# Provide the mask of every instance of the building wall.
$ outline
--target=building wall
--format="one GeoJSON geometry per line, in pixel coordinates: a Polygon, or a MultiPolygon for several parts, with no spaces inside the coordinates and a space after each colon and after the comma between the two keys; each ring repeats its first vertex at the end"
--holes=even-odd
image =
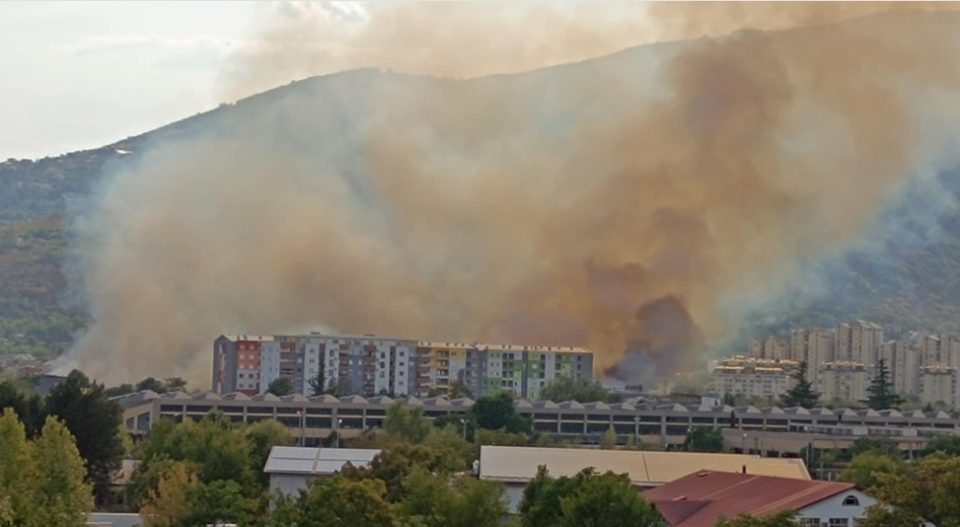
{"type": "Polygon", "coordinates": [[[920,394],[921,402],[930,404],[943,403],[953,405],[957,405],[956,373],[956,369],[946,365],[933,365],[921,367],[920,382],[921,387],[920,394]]]}
{"type": "Polygon", "coordinates": [[[866,509],[877,503],[875,499],[858,490],[854,489],[828,498],[808,507],[799,510],[797,515],[801,526],[816,525],[824,527],[856,527],[856,520],[866,517],[866,509]],[[849,497],[854,499],[859,503],[855,505],[844,505],[845,500],[849,497]],[[819,520],[819,523],[809,523],[809,520],[819,520]],[[846,520],[846,524],[842,524],[842,520],[846,520]],[[830,519],[835,519],[832,524],[830,519]]]}
{"type": "Polygon", "coordinates": [[[835,400],[852,402],[866,400],[866,390],[868,383],[866,367],[862,363],[846,361],[837,361],[830,363],[826,363],[821,372],[821,384],[820,388],[822,400],[831,401],[835,400]]]}
{"type": "Polygon", "coordinates": [[[790,389],[794,383],[792,376],[798,364],[796,361],[781,360],[758,359],[750,357],[734,357],[720,361],[711,374],[715,392],[721,396],[729,394],[772,398],[781,395],[790,389]]]}

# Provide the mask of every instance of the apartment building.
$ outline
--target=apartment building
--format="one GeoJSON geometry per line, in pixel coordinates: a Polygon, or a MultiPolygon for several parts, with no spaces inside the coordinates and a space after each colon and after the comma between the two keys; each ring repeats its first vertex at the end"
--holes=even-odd
{"type": "Polygon", "coordinates": [[[237,336],[222,336],[215,340],[213,354],[213,390],[218,393],[228,393],[237,392],[252,395],[260,393],[261,379],[261,351],[263,344],[272,342],[273,337],[267,336],[235,335],[237,336]]]}
{"type": "Polygon", "coordinates": [[[791,331],[790,349],[789,358],[795,361],[807,363],[807,380],[815,385],[820,384],[820,371],[823,364],[834,360],[834,354],[835,336],[833,331],[817,330],[801,330],[791,331]]]}
{"type": "Polygon", "coordinates": [[[881,357],[890,374],[890,379],[894,392],[901,394],[914,394],[919,392],[920,353],[916,346],[906,341],[892,341],[884,344],[882,348],[881,357]]]}
{"type": "Polygon", "coordinates": [[[836,343],[834,357],[834,361],[851,362],[857,362],[869,367],[873,366],[877,360],[880,348],[883,343],[883,331],[882,327],[874,323],[858,320],[848,323],[842,323],[837,326],[835,333],[836,343]]]}
{"type": "Polygon", "coordinates": [[[921,402],[933,404],[939,403],[958,407],[957,374],[957,368],[943,364],[926,366],[920,367],[920,394],[921,402]]]}
{"type": "Polygon", "coordinates": [[[750,357],[737,356],[720,361],[714,368],[711,374],[714,390],[719,395],[742,395],[750,397],[776,397],[789,390],[794,382],[792,376],[798,365],[797,361],[761,359],[750,357]]]}
{"type": "Polygon", "coordinates": [[[818,387],[823,401],[837,401],[852,402],[865,400],[867,394],[866,390],[869,383],[868,371],[863,363],[850,361],[836,361],[823,364],[821,372],[821,383],[818,387]]]}
{"type": "Polygon", "coordinates": [[[582,348],[551,346],[531,346],[426,342],[369,335],[343,336],[314,333],[305,335],[278,335],[251,342],[247,337],[222,336],[214,342],[214,370],[213,389],[218,393],[242,392],[250,396],[265,392],[277,378],[289,378],[298,394],[311,395],[315,392],[313,385],[322,380],[324,391],[367,396],[389,394],[393,396],[449,394],[455,384],[461,383],[473,397],[507,390],[520,397],[536,400],[544,385],[558,376],[592,379],[593,354],[582,348]]]}
{"type": "Polygon", "coordinates": [[[771,336],[762,341],[754,341],[751,345],[751,356],[759,358],[773,360],[790,359],[790,343],[773,336],[771,336]]]}
{"type": "Polygon", "coordinates": [[[253,395],[266,392],[272,382],[280,378],[289,378],[298,394],[310,395],[314,394],[313,385],[319,380],[323,380],[324,390],[371,395],[386,393],[409,395],[415,387],[416,359],[416,341],[391,338],[382,338],[371,335],[355,336],[335,336],[316,334],[301,335],[282,335],[266,337],[222,336],[214,341],[213,388],[216,393],[238,392],[253,395]]]}

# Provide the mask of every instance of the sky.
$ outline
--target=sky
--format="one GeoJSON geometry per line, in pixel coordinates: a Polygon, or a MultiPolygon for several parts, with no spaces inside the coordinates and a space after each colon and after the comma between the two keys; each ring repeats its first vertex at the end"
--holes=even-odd
{"type": "Polygon", "coordinates": [[[606,5],[541,2],[515,3],[396,3],[311,2],[36,2],[0,1],[0,62],[4,69],[0,90],[0,160],[36,158],[102,146],[293,80],[358,67],[382,67],[396,71],[463,77],[515,71],[602,55],[625,47],[623,36],[633,45],[639,4],[615,2],[606,5]],[[568,38],[539,41],[557,27],[564,28],[568,38]],[[450,31],[471,24],[475,31],[450,31]],[[582,24],[586,17],[597,23],[582,24]]]}
{"type": "Polygon", "coordinates": [[[56,2],[52,3],[4,2],[0,4],[0,63],[4,67],[0,87],[0,159],[44,157],[107,144],[217,106],[217,79],[223,62],[247,38],[258,16],[264,16],[264,5],[245,2],[56,2]]]}

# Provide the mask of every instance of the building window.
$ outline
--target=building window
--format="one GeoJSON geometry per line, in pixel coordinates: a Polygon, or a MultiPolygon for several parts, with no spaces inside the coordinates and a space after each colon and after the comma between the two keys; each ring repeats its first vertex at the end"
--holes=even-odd
{"type": "Polygon", "coordinates": [[[820,527],[821,525],[819,518],[801,518],[801,525],[804,527],[820,527]]]}
{"type": "Polygon", "coordinates": [[[854,495],[848,495],[843,499],[842,505],[847,506],[859,506],[860,504],[859,499],[854,495]]]}
{"type": "Polygon", "coordinates": [[[830,518],[828,523],[829,527],[849,527],[849,518],[830,518]]]}

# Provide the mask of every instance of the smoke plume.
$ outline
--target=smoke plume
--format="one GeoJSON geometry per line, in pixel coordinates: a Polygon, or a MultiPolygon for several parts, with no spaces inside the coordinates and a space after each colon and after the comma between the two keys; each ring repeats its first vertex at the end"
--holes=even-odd
{"type": "MultiPolygon", "coordinates": [[[[70,353],[85,369],[119,378],[173,374],[205,378],[211,339],[223,332],[268,333],[309,328],[432,339],[587,345],[598,354],[597,367],[629,380],[694,367],[706,347],[727,337],[742,314],[735,299],[762,296],[794,278],[800,265],[855,240],[907,181],[926,170],[960,120],[952,108],[960,73],[949,57],[957,50],[960,20],[955,13],[892,12],[839,22],[853,7],[740,5],[705,10],[656,5],[647,15],[682,34],[699,35],[707,28],[773,27],[780,31],[741,30],[729,35],[632,49],[604,58],[521,74],[458,80],[361,70],[309,80],[240,102],[208,118],[201,131],[152,145],[134,168],[107,178],[94,206],[76,222],[86,291],[94,324],[70,353]]],[[[629,31],[582,30],[532,16],[530,38],[490,44],[493,51],[512,47],[531,64],[565,57],[566,48],[547,45],[575,35],[576,49],[605,50],[629,31]],[[596,48],[578,42],[596,37],[596,48]]],[[[489,17],[449,17],[423,37],[431,45],[403,57],[397,64],[418,63],[421,72],[444,74],[459,54],[482,61],[478,73],[513,71],[475,50],[450,46],[428,53],[452,35],[482,35],[489,17]]],[[[352,37],[368,59],[344,63],[388,67],[383,49],[407,45],[427,23],[428,6],[403,4],[352,37]]],[[[241,92],[262,69],[255,60],[234,85],[241,92]]],[[[266,31],[267,44],[282,40],[282,23],[266,31]]],[[[307,37],[298,29],[276,49],[307,37]]]]}

